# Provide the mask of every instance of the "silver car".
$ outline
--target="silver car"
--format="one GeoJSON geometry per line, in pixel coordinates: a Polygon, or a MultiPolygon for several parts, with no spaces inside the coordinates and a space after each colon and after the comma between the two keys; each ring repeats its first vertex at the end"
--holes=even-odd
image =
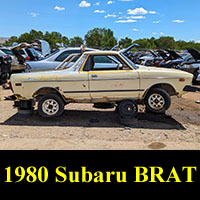
{"type": "MultiPolygon", "coordinates": [[[[56,51],[44,59],[39,61],[27,61],[27,68],[26,72],[39,71],[43,71],[50,70],[54,69],[70,55],[73,54],[80,54],[81,52],[81,51],[80,47],[73,48],[71,47],[69,48],[65,48],[56,50],[56,51]]],[[[86,48],[86,51],[94,51],[95,49],[90,48],[86,48]]],[[[72,60],[74,61],[70,64],[72,64],[79,58],[76,58],[76,60],[72,60]]]]}

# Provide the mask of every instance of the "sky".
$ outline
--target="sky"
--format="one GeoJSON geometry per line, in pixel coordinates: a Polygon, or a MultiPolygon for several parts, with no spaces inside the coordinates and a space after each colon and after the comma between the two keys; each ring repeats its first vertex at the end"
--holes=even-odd
{"type": "Polygon", "coordinates": [[[200,41],[200,0],[111,0],[88,0],[84,1],[80,0],[5,0],[7,1],[0,0],[1,4],[0,19],[1,17],[0,37],[20,36],[23,33],[28,32],[32,29],[43,32],[50,31],[48,32],[56,31],[69,38],[77,36],[84,38],[84,35],[90,30],[97,27],[102,28],[109,28],[114,31],[114,36],[119,40],[122,38],[129,37],[135,40],[141,38],[148,38],[153,37],[158,38],[161,36],[173,36],[176,40],[195,41],[200,41]]]}

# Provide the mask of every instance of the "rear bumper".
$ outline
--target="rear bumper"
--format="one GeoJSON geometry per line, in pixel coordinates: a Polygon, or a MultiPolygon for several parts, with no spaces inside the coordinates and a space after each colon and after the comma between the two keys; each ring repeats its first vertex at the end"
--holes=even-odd
{"type": "Polygon", "coordinates": [[[186,86],[185,87],[183,90],[185,92],[200,92],[200,88],[199,88],[195,86],[188,86],[190,85],[186,86]]]}

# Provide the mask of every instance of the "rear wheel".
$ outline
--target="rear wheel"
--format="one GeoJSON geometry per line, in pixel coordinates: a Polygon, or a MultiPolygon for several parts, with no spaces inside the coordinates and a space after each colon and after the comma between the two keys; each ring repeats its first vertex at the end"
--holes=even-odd
{"type": "Polygon", "coordinates": [[[59,116],[63,113],[64,109],[64,103],[62,99],[58,95],[54,94],[48,94],[44,96],[39,100],[38,107],[38,113],[43,117],[54,117],[59,116]]]}
{"type": "Polygon", "coordinates": [[[171,104],[171,99],[169,94],[164,90],[159,88],[155,88],[155,89],[150,90],[147,95],[145,99],[146,110],[147,112],[158,113],[165,113],[166,110],[168,110],[171,104]]]}

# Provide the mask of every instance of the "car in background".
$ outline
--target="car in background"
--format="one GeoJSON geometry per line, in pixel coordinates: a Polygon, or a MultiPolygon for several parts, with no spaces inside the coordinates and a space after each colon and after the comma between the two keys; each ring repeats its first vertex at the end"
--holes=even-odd
{"type": "Polygon", "coordinates": [[[149,54],[146,55],[139,58],[140,64],[146,66],[153,66],[156,64],[154,63],[161,62],[163,59],[158,53],[153,51],[154,50],[149,50],[149,54]]]}
{"type": "Polygon", "coordinates": [[[26,47],[26,44],[24,43],[16,46],[10,47],[1,47],[0,50],[0,55],[5,56],[10,56],[12,60],[11,65],[11,67],[9,71],[9,74],[21,72],[25,71],[26,68],[25,59],[19,52],[19,49],[26,47]]]}
{"type": "MultiPolygon", "coordinates": [[[[26,72],[41,71],[53,70],[54,69],[70,55],[73,54],[81,54],[81,48],[79,47],[67,47],[69,48],[65,48],[59,49],[53,52],[53,53],[42,60],[38,61],[28,61],[26,62],[27,66],[26,72]]],[[[96,50],[91,48],[86,48],[86,51],[91,51],[96,50]]],[[[72,65],[78,58],[77,58],[70,64],[72,65]]]]}
{"type": "Polygon", "coordinates": [[[193,79],[193,84],[197,84],[200,83],[200,63],[194,63],[190,64],[186,64],[179,66],[179,69],[190,73],[193,74],[194,78],[193,79]]]}
{"type": "Polygon", "coordinates": [[[197,49],[190,48],[186,50],[191,54],[192,58],[192,59],[186,62],[182,62],[181,64],[177,66],[177,69],[179,69],[193,74],[194,78],[193,79],[193,84],[195,84],[199,83],[200,65],[200,55],[199,51],[195,50],[197,49]]]}
{"type": "Polygon", "coordinates": [[[162,61],[164,62],[160,63],[160,67],[168,68],[172,68],[176,69],[178,65],[182,64],[180,63],[194,61],[193,57],[191,56],[193,55],[187,54],[182,56],[177,53],[176,51],[170,50],[166,50],[169,54],[170,55],[168,60],[166,61],[162,61]]]}

